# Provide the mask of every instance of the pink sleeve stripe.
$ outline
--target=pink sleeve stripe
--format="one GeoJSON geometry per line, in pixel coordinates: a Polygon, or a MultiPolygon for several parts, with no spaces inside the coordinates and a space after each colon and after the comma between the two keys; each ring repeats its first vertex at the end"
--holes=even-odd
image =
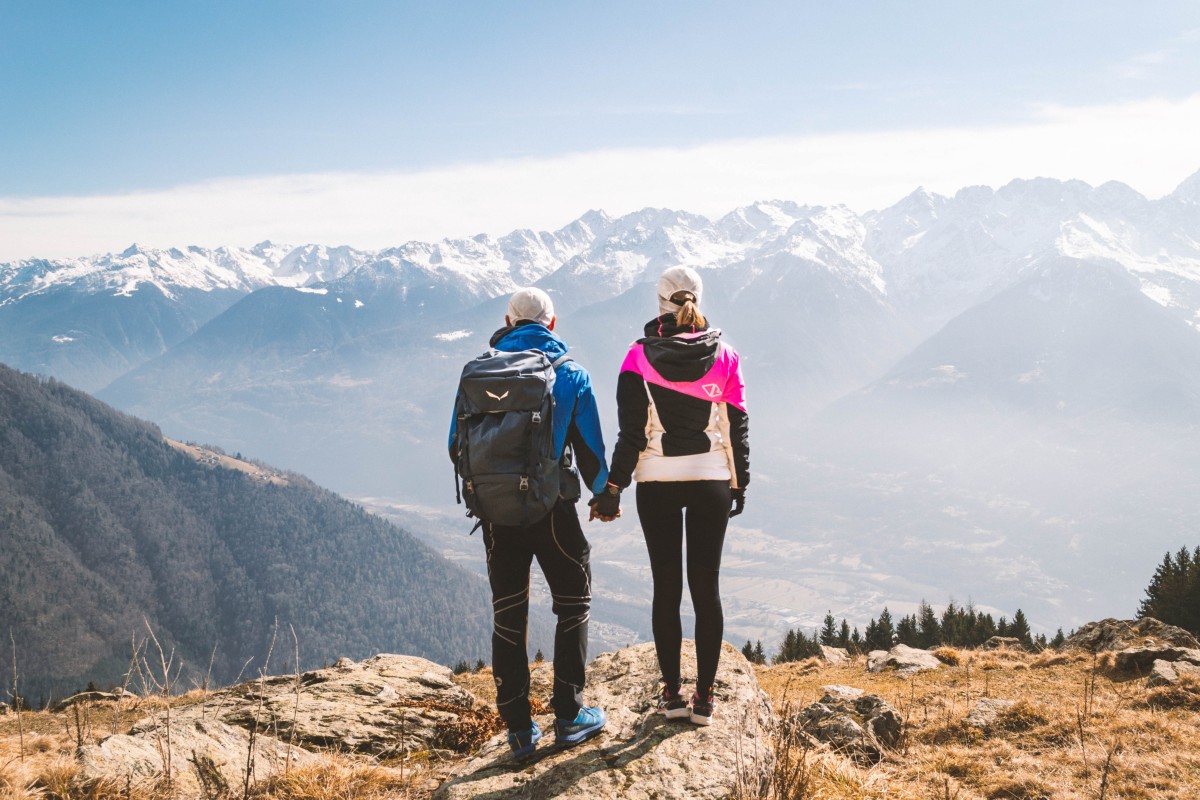
{"type": "Polygon", "coordinates": [[[637,373],[647,382],[690,396],[714,402],[725,402],[745,412],[746,408],[745,390],[738,355],[733,349],[721,343],[715,364],[701,379],[691,382],[676,382],[665,379],[648,362],[642,344],[635,344],[628,353],[621,367],[621,371],[631,371],[637,373]]]}

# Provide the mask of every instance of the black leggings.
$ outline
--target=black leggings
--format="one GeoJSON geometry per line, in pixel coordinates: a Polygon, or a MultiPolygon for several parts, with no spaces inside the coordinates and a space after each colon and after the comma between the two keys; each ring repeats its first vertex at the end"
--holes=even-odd
{"type": "Polygon", "coordinates": [[[698,668],[696,692],[703,696],[712,691],[718,664],[723,633],[723,614],[719,591],[720,562],[731,499],[729,481],[683,481],[679,482],[639,482],[636,489],[637,510],[648,549],[654,584],[652,620],[657,656],[664,681],[672,689],[680,686],[680,651],[682,636],[680,613],[683,577],[683,540],[686,527],[688,584],[695,612],[695,634],[698,668]]]}

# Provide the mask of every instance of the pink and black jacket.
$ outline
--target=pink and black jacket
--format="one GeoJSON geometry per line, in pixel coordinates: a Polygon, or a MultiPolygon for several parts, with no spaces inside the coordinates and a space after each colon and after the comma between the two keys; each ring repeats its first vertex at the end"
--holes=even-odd
{"type": "Polygon", "coordinates": [[[728,480],[733,488],[745,488],[749,482],[748,416],[738,353],[720,339],[720,330],[676,326],[673,314],[666,314],[647,323],[644,337],[632,345],[622,365],[617,388],[619,432],[608,480],[623,489],[633,481],[728,480]]]}

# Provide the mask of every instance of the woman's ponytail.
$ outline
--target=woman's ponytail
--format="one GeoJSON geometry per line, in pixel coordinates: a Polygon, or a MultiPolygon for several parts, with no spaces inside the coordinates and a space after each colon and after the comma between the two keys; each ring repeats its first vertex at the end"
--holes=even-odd
{"type": "Polygon", "coordinates": [[[694,293],[686,291],[680,291],[672,296],[671,300],[681,306],[680,310],[676,313],[676,324],[681,327],[688,326],[696,328],[703,328],[707,326],[707,320],[699,310],[694,293]]]}

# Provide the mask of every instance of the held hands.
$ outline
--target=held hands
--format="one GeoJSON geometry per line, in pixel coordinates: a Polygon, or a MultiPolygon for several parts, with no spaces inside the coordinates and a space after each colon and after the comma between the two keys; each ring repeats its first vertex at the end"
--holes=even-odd
{"type": "Polygon", "coordinates": [[[594,496],[589,502],[590,510],[589,521],[599,518],[602,522],[610,522],[621,516],[620,499],[621,489],[612,484],[608,484],[603,492],[594,496]]]}
{"type": "Polygon", "coordinates": [[[740,514],[744,511],[746,488],[737,488],[731,490],[731,509],[728,516],[731,518],[740,514]]]}

